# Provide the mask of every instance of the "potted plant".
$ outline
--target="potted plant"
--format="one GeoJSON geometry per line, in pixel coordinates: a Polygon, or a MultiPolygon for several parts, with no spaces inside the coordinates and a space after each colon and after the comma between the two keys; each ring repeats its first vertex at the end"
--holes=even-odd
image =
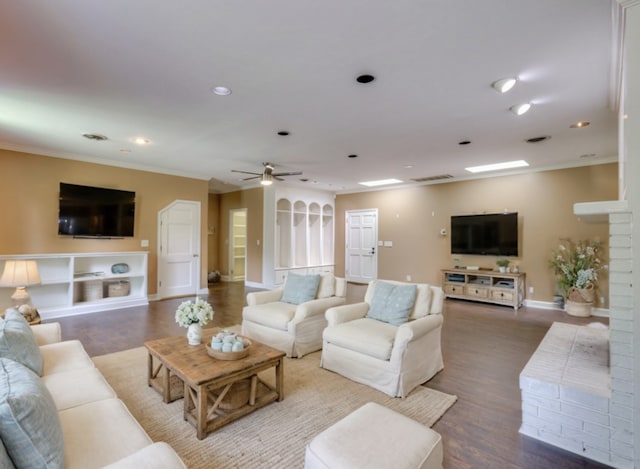
{"type": "Polygon", "coordinates": [[[593,303],[595,299],[595,290],[597,286],[598,274],[603,268],[599,254],[601,244],[600,240],[586,240],[575,242],[569,239],[562,239],[557,249],[553,253],[550,262],[550,266],[557,278],[558,288],[565,298],[565,308],[568,314],[576,316],[590,316],[593,303]]]}
{"type": "Polygon", "coordinates": [[[508,259],[499,259],[496,261],[496,265],[498,266],[500,272],[507,272],[507,269],[510,263],[508,259]]]}

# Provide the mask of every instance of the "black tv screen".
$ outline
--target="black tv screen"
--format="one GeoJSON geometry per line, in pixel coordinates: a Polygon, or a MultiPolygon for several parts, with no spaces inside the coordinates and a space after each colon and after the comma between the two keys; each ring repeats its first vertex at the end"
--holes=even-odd
{"type": "Polygon", "coordinates": [[[85,237],[131,237],[134,233],[135,198],[135,192],[70,184],[60,182],[58,225],[58,234],[85,237]]]}
{"type": "Polygon", "coordinates": [[[505,213],[451,216],[451,254],[459,254],[493,255],[500,256],[518,256],[518,213],[505,213]]]}

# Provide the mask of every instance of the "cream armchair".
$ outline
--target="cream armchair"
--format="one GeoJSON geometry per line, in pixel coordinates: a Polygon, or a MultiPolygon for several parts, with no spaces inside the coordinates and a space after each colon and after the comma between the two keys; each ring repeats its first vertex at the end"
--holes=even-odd
{"type": "Polygon", "coordinates": [[[322,332],[327,324],[325,313],[328,308],[344,304],[346,300],[346,282],[344,278],[338,278],[330,273],[304,275],[288,274],[284,288],[268,291],[248,293],[247,304],[243,309],[242,334],[286,353],[288,357],[300,357],[322,348],[322,332]],[[305,282],[310,289],[306,299],[302,293],[305,288],[305,282]],[[313,279],[317,279],[315,288],[313,288],[313,279]]]}
{"type": "Polygon", "coordinates": [[[326,313],[328,327],[324,330],[321,367],[338,373],[352,380],[375,388],[393,397],[404,397],[418,385],[427,381],[443,368],[441,345],[444,294],[442,288],[425,284],[410,284],[393,281],[373,280],[368,286],[363,302],[330,308],[326,313]],[[404,317],[378,317],[379,310],[393,310],[399,301],[392,296],[402,289],[409,295],[412,289],[415,295],[403,297],[406,304],[404,317]],[[376,303],[376,312],[372,318],[372,303],[376,303]]]}

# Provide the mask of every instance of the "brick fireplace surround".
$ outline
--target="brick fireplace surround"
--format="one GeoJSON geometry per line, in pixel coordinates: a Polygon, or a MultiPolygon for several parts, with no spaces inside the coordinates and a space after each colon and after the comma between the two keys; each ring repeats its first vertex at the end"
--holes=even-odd
{"type": "Polygon", "coordinates": [[[552,326],[520,376],[523,420],[521,433],[617,468],[634,468],[633,340],[632,238],[632,215],[625,202],[608,202],[605,210],[593,204],[577,204],[576,213],[609,213],[609,257],[610,325],[608,330],[557,323],[552,326]]]}

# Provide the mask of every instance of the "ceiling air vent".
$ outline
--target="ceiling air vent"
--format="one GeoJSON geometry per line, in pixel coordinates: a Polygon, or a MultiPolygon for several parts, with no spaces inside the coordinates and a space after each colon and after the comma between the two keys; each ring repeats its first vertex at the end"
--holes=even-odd
{"type": "Polygon", "coordinates": [[[449,174],[441,174],[443,175],[438,175],[419,178],[411,178],[411,181],[418,182],[425,182],[439,180],[453,178],[453,176],[449,174]]]}
{"type": "Polygon", "coordinates": [[[82,135],[82,136],[90,140],[99,141],[104,141],[108,140],[108,137],[105,136],[100,134],[86,133],[82,135]]]}
{"type": "Polygon", "coordinates": [[[551,138],[550,136],[538,136],[540,137],[535,137],[527,139],[526,142],[529,143],[538,143],[547,140],[551,138]]]}

